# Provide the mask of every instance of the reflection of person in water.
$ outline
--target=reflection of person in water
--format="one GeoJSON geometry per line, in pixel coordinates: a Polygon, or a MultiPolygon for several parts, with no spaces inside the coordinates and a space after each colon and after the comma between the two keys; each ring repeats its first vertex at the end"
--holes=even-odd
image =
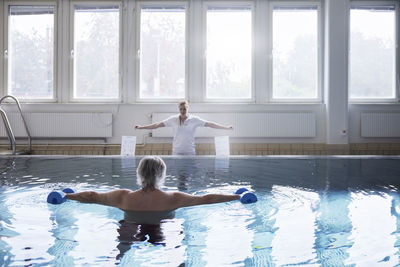
{"type": "MultiPolygon", "coordinates": [[[[137,181],[141,188],[135,191],[124,189],[120,189],[102,193],[91,191],[82,192],[78,193],[66,194],[66,198],[86,203],[96,203],[116,207],[124,211],[125,218],[121,226],[126,222],[137,224],[139,227],[133,226],[129,232],[128,236],[131,236],[127,240],[131,239],[135,240],[137,239],[141,240],[142,236],[146,236],[146,231],[150,240],[159,240],[159,238],[150,238],[151,233],[148,229],[158,229],[157,227],[149,228],[143,227],[143,225],[159,225],[163,220],[174,217],[174,213],[176,209],[183,207],[224,202],[240,199],[240,195],[232,194],[208,194],[200,196],[191,195],[183,192],[167,192],[160,189],[164,183],[166,172],[166,166],[164,162],[160,157],[154,156],[147,156],[140,161],[137,170],[137,181]],[[145,232],[141,230],[147,229],[145,232]]],[[[119,233],[127,233],[128,228],[124,225],[119,233]]],[[[162,236],[158,230],[153,233],[158,233],[154,236],[162,236]]]]}
{"type": "Polygon", "coordinates": [[[119,229],[117,230],[119,235],[118,237],[119,243],[117,247],[120,253],[117,257],[119,260],[131,247],[132,243],[136,242],[140,242],[147,241],[155,245],[165,245],[165,237],[162,228],[161,224],[139,224],[131,222],[125,220],[121,220],[119,229]]]}
{"type": "Polygon", "coordinates": [[[182,192],[187,192],[189,188],[189,184],[194,185],[190,183],[192,182],[196,182],[191,178],[201,176],[201,174],[197,175],[198,171],[199,171],[197,162],[194,158],[189,157],[185,158],[175,159],[170,159],[171,164],[175,167],[170,172],[170,174],[175,177],[176,177],[177,181],[177,189],[182,192]]]}

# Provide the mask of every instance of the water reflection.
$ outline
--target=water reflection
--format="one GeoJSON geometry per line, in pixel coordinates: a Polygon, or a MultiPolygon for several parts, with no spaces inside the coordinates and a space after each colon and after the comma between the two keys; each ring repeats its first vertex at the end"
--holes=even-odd
{"type": "MultiPolygon", "coordinates": [[[[193,185],[194,180],[199,180],[197,179],[201,178],[196,175],[202,170],[198,168],[198,164],[194,157],[189,157],[183,159],[179,158],[175,158],[171,160],[167,160],[166,165],[167,163],[167,173],[173,177],[177,180],[176,188],[180,191],[187,192],[193,185]]],[[[168,180],[167,183],[168,186],[168,180]]]]}
{"type": "Polygon", "coordinates": [[[343,190],[343,185],[347,183],[348,179],[348,165],[344,162],[338,162],[338,164],[334,164],[333,161],[326,161],[324,165],[326,171],[322,180],[324,183],[324,189],[319,191],[320,202],[317,211],[318,215],[315,223],[316,227],[315,232],[315,245],[318,261],[324,266],[344,266],[347,258],[349,257],[348,250],[353,243],[350,239],[352,228],[352,223],[349,214],[349,205],[351,202],[350,192],[347,190],[343,190]]]}
{"type": "Polygon", "coordinates": [[[349,206],[350,217],[353,227],[350,237],[354,243],[352,247],[348,249],[349,257],[347,264],[355,264],[362,262],[366,265],[370,266],[377,265],[380,261],[389,266],[397,266],[398,260],[397,250],[395,246],[396,238],[392,233],[396,231],[396,218],[391,215],[392,198],[384,194],[380,195],[366,192],[353,192],[351,195],[352,200],[349,206]]]}
{"type": "Polygon", "coordinates": [[[157,245],[165,245],[165,239],[166,241],[165,235],[163,232],[162,225],[160,224],[152,225],[154,224],[139,224],[122,220],[119,222],[120,226],[117,231],[119,235],[118,237],[119,243],[117,247],[119,251],[119,253],[116,258],[118,260],[124,256],[125,252],[129,250],[134,242],[141,242],[146,241],[152,244],[157,245]]]}
{"type": "Polygon", "coordinates": [[[319,202],[319,197],[317,193],[310,191],[289,187],[275,186],[272,189],[273,200],[278,210],[274,217],[276,221],[275,224],[278,229],[274,232],[274,237],[272,241],[272,255],[276,264],[279,266],[291,264],[316,264],[315,255],[314,242],[315,238],[314,233],[315,232],[316,208],[319,202]]]}
{"type": "Polygon", "coordinates": [[[75,240],[75,236],[78,230],[78,228],[76,224],[77,220],[74,215],[73,211],[69,205],[55,205],[47,204],[50,212],[50,219],[52,228],[50,231],[54,239],[54,243],[47,251],[50,255],[54,256],[54,260],[50,263],[56,266],[67,265],[71,266],[75,264],[74,259],[69,253],[77,246],[77,241],[75,240]]]}
{"type": "Polygon", "coordinates": [[[160,223],[155,225],[147,224],[138,224],[122,220],[118,229],[118,242],[117,246],[119,253],[116,258],[122,266],[151,266],[155,265],[166,266],[185,266],[185,246],[182,245],[184,237],[182,227],[183,221],[179,219],[174,219],[170,220],[165,220],[160,223]]]}
{"type": "Polygon", "coordinates": [[[398,265],[400,249],[400,198],[399,159],[291,158],[239,158],[219,159],[211,157],[197,158],[181,158],[165,157],[168,175],[166,183],[167,188],[198,194],[217,192],[230,193],[239,187],[247,187],[254,190],[260,199],[256,204],[244,205],[236,202],[179,209],[174,219],[156,227],[130,226],[120,221],[124,214],[117,209],[69,202],[58,206],[49,206],[44,200],[49,191],[67,186],[79,190],[93,190],[104,191],[119,188],[136,189],[136,160],[113,158],[0,158],[1,181],[0,194],[0,265],[49,264],[60,265],[67,263],[72,265],[119,264],[128,266],[151,265],[179,265],[183,263],[189,266],[219,265],[260,266],[295,264],[312,264],[326,266],[365,265],[398,265]]]}

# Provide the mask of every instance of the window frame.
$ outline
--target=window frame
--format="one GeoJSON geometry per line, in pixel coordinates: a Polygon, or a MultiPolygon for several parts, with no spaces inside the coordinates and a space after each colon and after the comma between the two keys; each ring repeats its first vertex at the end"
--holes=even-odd
{"type": "Polygon", "coordinates": [[[3,92],[4,96],[9,95],[8,88],[9,81],[8,80],[8,74],[9,70],[8,57],[6,54],[9,49],[9,6],[52,6],[54,9],[53,18],[54,22],[53,27],[54,32],[53,49],[53,83],[52,98],[40,98],[32,99],[22,98],[18,98],[19,102],[24,103],[56,103],[58,100],[58,48],[58,6],[56,2],[52,1],[41,1],[27,0],[25,1],[5,1],[3,7],[4,5],[3,15],[4,29],[3,64],[3,85],[4,87],[3,92]]]}
{"type": "Polygon", "coordinates": [[[318,103],[322,103],[323,97],[323,68],[322,70],[323,62],[322,51],[323,43],[322,26],[321,3],[320,1],[270,1],[269,6],[269,25],[267,25],[269,30],[268,39],[268,55],[269,53],[268,76],[270,78],[268,82],[268,103],[287,103],[306,104],[311,103],[313,104],[318,103]],[[317,79],[316,83],[317,91],[317,98],[273,98],[273,14],[275,6],[295,7],[304,7],[317,6],[317,73],[317,79]]]}
{"type": "Polygon", "coordinates": [[[256,82],[255,75],[256,71],[255,69],[256,65],[255,60],[255,28],[256,22],[255,13],[255,2],[250,0],[246,1],[217,1],[207,0],[202,3],[201,36],[202,41],[201,50],[201,77],[202,85],[201,96],[204,103],[256,103],[256,87],[255,89],[256,82]],[[233,7],[243,7],[250,8],[251,16],[251,68],[250,72],[251,78],[250,98],[207,98],[207,90],[206,86],[207,72],[207,12],[209,6],[214,7],[226,8],[233,7]]]}
{"type": "Polygon", "coordinates": [[[69,42],[68,53],[69,75],[68,98],[68,103],[121,103],[123,99],[122,88],[122,75],[123,67],[122,63],[123,55],[123,41],[122,35],[123,31],[122,27],[123,15],[123,7],[121,1],[115,1],[111,0],[107,1],[84,1],[74,0],[69,2],[69,42]],[[118,98],[113,99],[101,98],[74,98],[74,61],[75,59],[73,55],[75,49],[74,45],[75,21],[75,5],[82,5],[94,7],[99,7],[103,6],[112,5],[118,6],[119,18],[119,59],[118,68],[119,66],[118,74],[119,72],[118,81],[118,98]]]}
{"type": "Polygon", "coordinates": [[[384,103],[398,103],[400,100],[400,78],[399,71],[400,66],[399,51],[399,41],[400,29],[399,22],[400,24],[399,16],[400,18],[399,11],[400,13],[399,3],[396,1],[380,1],[372,0],[370,1],[366,0],[362,1],[352,0],[350,3],[348,11],[349,16],[348,17],[349,21],[348,32],[348,79],[347,81],[348,93],[347,97],[350,104],[366,104],[373,103],[371,104],[384,103]],[[394,82],[395,90],[394,94],[394,98],[350,98],[350,80],[351,75],[350,71],[351,57],[350,58],[351,50],[351,30],[350,26],[351,20],[351,9],[355,6],[367,6],[381,6],[390,5],[394,6],[395,18],[395,27],[394,31],[395,35],[395,50],[395,57],[394,68],[395,66],[394,75],[395,73],[394,82]]]}
{"type": "Polygon", "coordinates": [[[136,32],[136,39],[134,51],[135,65],[135,92],[136,96],[135,98],[137,103],[175,103],[182,100],[189,98],[189,91],[188,87],[189,83],[189,53],[188,49],[190,37],[189,39],[190,30],[189,19],[189,3],[186,1],[151,1],[141,0],[136,2],[136,16],[135,20],[136,22],[136,27],[133,28],[136,32]],[[141,11],[143,7],[147,8],[152,7],[184,7],[185,11],[185,76],[184,97],[180,98],[141,98],[140,95],[140,57],[141,49],[140,45],[141,39],[140,40],[141,32],[141,11]]]}

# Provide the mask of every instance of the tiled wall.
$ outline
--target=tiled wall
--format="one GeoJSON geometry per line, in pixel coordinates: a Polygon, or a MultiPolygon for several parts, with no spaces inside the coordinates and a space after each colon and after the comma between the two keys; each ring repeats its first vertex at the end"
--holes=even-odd
{"type": "MultiPolygon", "coordinates": [[[[232,143],[230,146],[231,155],[400,155],[400,143],[370,143],[343,145],[311,144],[274,144],[232,143]]],[[[120,145],[32,145],[32,154],[37,155],[120,155],[120,145]]],[[[172,151],[172,145],[169,143],[154,143],[136,147],[136,155],[170,155],[172,151]]],[[[215,149],[214,144],[196,144],[196,151],[197,155],[215,155],[215,149]]],[[[1,151],[9,148],[3,145],[0,149],[1,151]]],[[[16,150],[24,150],[27,148],[22,146],[16,150]]]]}

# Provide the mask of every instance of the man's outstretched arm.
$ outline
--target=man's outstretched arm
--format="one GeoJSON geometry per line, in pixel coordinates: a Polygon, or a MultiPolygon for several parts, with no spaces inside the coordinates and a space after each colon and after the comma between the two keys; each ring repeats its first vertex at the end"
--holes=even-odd
{"type": "Polygon", "coordinates": [[[234,194],[230,195],[226,194],[208,194],[200,196],[195,196],[181,192],[177,192],[173,193],[173,201],[174,209],[180,208],[181,207],[185,207],[199,205],[226,202],[240,199],[240,195],[234,194]]]}
{"type": "Polygon", "coordinates": [[[109,206],[118,207],[122,205],[123,197],[126,194],[130,193],[132,191],[124,189],[119,189],[121,190],[114,190],[109,192],[101,193],[93,191],[86,191],[78,193],[66,194],[66,198],[69,199],[78,201],[84,203],[92,203],[105,205],[109,206]]]}

